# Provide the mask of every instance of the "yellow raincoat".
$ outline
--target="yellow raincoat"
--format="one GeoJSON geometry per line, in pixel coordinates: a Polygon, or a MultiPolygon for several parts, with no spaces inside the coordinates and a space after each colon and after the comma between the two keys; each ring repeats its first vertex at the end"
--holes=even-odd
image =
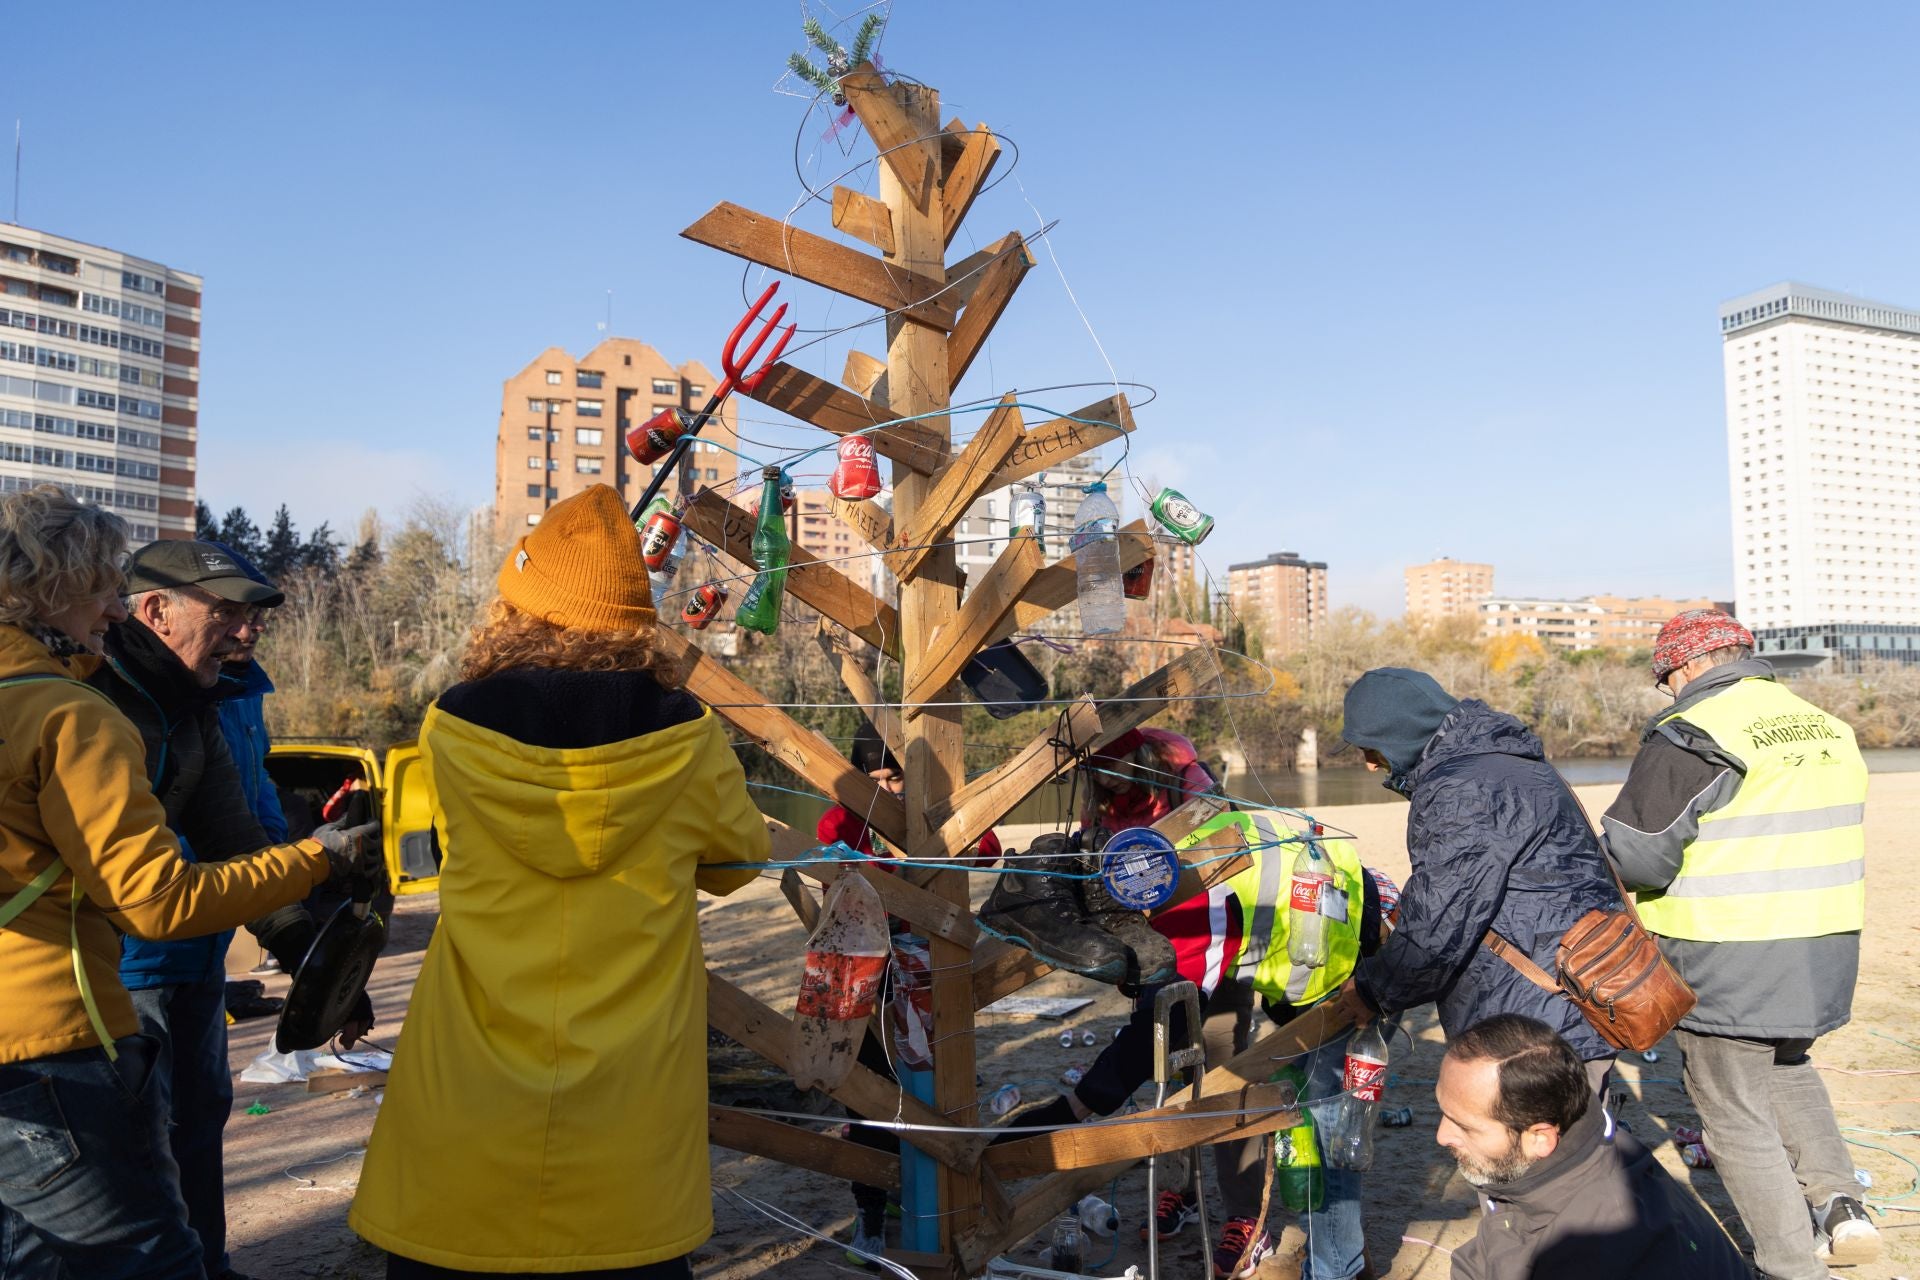
{"type": "Polygon", "coordinates": [[[565,1272],[635,1266],[685,1255],[712,1234],[706,1108],[706,995],[694,889],[726,894],[751,881],[753,870],[708,870],[701,864],[767,858],[770,838],[714,714],[605,746],[576,749],[537,748],[435,709],[425,718],[420,745],[442,849],[441,916],[414,992],[349,1219],[361,1236],[393,1253],[446,1268],[492,1272],[565,1272]]]}

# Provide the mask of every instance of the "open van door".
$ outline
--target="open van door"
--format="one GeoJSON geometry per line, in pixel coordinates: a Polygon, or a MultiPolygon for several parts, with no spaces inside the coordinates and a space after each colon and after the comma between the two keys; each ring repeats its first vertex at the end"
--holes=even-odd
{"type": "Polygon", "coordinates": [[[390,883],[396,896],[437,891],[441,855],[433,830],[433,812],[418,744],[408,741],[389,748],[385,757],[382,816],[386,860],[390,883]]]}
{"type": "Polygon", "coordinates": [[[289,839],[304,839],[322,820],[321,807],[346,781],[357,780],[369,790],[378,790],[381,775],[375,753],[367,747],[337,742],[285,740],[272,744],[264,764],[275,787],[289,828],[289,839]]]}

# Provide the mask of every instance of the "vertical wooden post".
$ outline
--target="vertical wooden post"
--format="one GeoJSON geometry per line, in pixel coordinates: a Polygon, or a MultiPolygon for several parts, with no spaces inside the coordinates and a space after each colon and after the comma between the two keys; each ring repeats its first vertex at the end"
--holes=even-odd
{"type": "MultiPolygon", "coordinates": [[[[944,282],[944,231],[937,140],[941,130],[937,90],[899,82],[887,87],[921,143],[935,180],[907,188],[892,163],[878,164],[881,198],[891,211],[894,247],[887,261],[919,276],[944,282]]],[[[976,1122],[974,1017],[968,949],[935,936],[931,941],[935,1108],[956,1125],[976,1122]]],[[[938,810],[964,779],[960,707],[931,708],[907,724],[905,758],[908,853],[915,855],[931,845],[932,827],[926,816],[938,810]]],[[[897,417],[940,412],[950,405],[946,332],[901,314],[887,320],[887,383],[889,408],[897,417]]],[[[953,548],[935,550],[901,591],[900,614],[907,687],[912,685],[915,666],[930,649],[934,631],[950,623],[959,606],[959,580],[953,548]]],[[[940,1238],[943,1248],[978,1216],[965,1210],[980,1203],[979,1177],[942,1168],[940,1238]]],[[[909,527],[931,487],[930,479],[896,463],[893,470],[895,528],[909,527]]],[[[970,883],[962,871],[937,872],[928,888],[967,911],[970,883]]],[[[950,443],[950,425],[946,417],[931,417],[915,423],[950,443]]]]}

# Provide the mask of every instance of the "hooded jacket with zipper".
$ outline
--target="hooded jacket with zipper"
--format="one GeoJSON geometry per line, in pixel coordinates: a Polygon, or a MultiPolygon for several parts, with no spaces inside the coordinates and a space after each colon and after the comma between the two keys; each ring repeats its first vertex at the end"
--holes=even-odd
{"type": "Polygon", "coordinates": [[[1473,1239],[1453,1251],[1452,1280],[1584,1280],[1747,1280],[1753,1274],[1740,1253],[1695,1196],[1682,1189],[1645,1148],[1596,1103],[1563,1134],[1554,1152],[1513,1181],[1480,1187],[1485,1212],[1473,1239]]]}
{"type": "Polygon", "coordinates": [[[1409,705],[1405,723],[1394,723],[1375,740],[1347,739],[1385,753],[1392,767],[1387,786],[1410,799],[1407,839],[1412,871],[1400,898],[1398,925],[1376,955],[1362,959],[1354,972],[1360,991],[1374,1007],[1393,1014],[1433,1000],[1449,1037],[1497,1013],[1517,1013],[1541,1021],[1564,1037],[1585,1061],[1613,1057],[1615,1051],[1566,997],[1543,990],[1483,945],[1484,934],[1493,928],[1551,974],[1560,936],[1590,910],[1622,907],[1586,814],[1546,759],[1541,741],[1515,718],[1470,698],[1450,709],[1409,705]]]}
{"type": "MultiPolygon", "coordinates": [[[[1772,665],[1759,658],[1718,665],[1684,687],[1679,700],[1650,720],[1624,786],[1602,819],[1609,853],[1629,889],[1665,889],[1679,872],[1686,848],[1699,833],[1701,816],[1726,807],[1739,791],[1746,767],[1685,719],[1687,709],[1745,679],[1774,679],[1772,665]]],[[[1846,932],[1814,937],[1760,941],[1712,942],[1656,936],[1661,950],[1695,992],[1696,1003],[1679,1025],[1702,1034],[1767,1039],[1816,1038],[1848,1022],[1859,968],[1860,933],[1846,932]]]]}
{"type": "Polygon", "coordinates": [[[707,864],[766,859],[771,841],[717,718],[683,693],[667,693],[645,672],[563,672],[519,668],[454,687],[429,712],[418,740],[442,850],[441,916],[413,995],[349,1220],[363,1237],[395,1254],[452,1270],[565,1272],[637,1266],[683,1256],[712,1232],[706,1109],[706,987],[694,892],[732,893],[756,874],[707,864]]]}
{"type": "MultiPolygon", "coordinates": [[[[273,842],[254,813],[240,767],[231,753],[220,720],[221,705],[247,696],[247,684],[223,678],[211,688],[202,687],[162,640],[140,622],[130,619],[111,628],[106,641],[106,660],[89,681],[114,701],[139,732],[146,750],[147,774],[187,859],[210,863],[261,849],[273,842]]],[[[122,949],[121,979],[131,989],[222,980],[231,929],[205,936],[159,943],[129,938],[122,949]]],[[[249,930],[292,971],[314,930],[306,909],[295,903],[246,924],[249,930]]]]}
{"type": "Polygon", "coordinates": [[[90,675],[100,660],[89,655],[61,660],[21,628],[0,624],[0,677],[54,676],[0,689],[0,900],[11,899],[58,859],[68,870],[0,932],[0,1062],[17,1062],[98,1045],[73,972],[72,933],[109,1035],[116,1039],[136,1033],[139,1024],[118,974],[121,950],[117,929],[147,939],[219,931],[302,898],[328,875],[328,859],[319,845],[309,840],[212,865],[185,861],[148,782],[143,743],[129,720],[102,696],[68,682],[90,675]],[[75,908],[71,890],[76,878],[84,897],[75,908]]]}

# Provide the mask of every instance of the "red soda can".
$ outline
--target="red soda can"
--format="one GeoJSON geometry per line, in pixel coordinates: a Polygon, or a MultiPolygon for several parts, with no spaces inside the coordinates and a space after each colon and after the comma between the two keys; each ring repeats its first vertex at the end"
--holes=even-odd
{"type": "Polygon", "coordinates": [[[710,583],[697,588],[687,599],[682,610],[681,619],[696,630],[704,630],[723,607],[730,593],[726,588],[710,583]]]}
{"type": "Polygon", "coordinates": [[[660,510],[649,517],[642,532],[642,558],[649,570],[656,571],[665,568],[684,525],[678,515],[671,510],[660,510]]]}
{"type": "Polygon", "coordinates": [[[680,409],[668,408],[628,431],[626,438],[627,447],[636,460],[644,464],[655,464],[669,453],[685,430],[687,421],[680,409]]]}
{"type": "Polygon", "coordinates": [[[855,435],[843,438],[837,447],[838,464],[829,481],[829,488],[835,497],[845,500],[858,501],[874,497],[882,488],[873,446],[868,437],[855,435]]]}
{"type": "Polygon", "coordinates": [[[1147,599],[1150,593],[1155,557],[1150,556],[1123,574],[1123,596],[1128,599],[1147,599]]]}

